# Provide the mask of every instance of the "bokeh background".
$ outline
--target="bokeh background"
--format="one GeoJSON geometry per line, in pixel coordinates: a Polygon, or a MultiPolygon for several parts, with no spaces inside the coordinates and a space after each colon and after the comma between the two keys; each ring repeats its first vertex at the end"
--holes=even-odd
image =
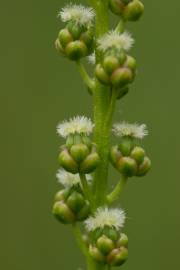
{"type": "MultiPolygon", "coordinates": [[[[60,28],[60,22],[56,19],[57,11],[66,1],[57,0],[49,1],[36,0],[27,1],[18,0],[10,2],[5,0],[1,4],[1,99],[1,132],[2,138],[1,165],[1,213],[0,268],[7,270],[57,270],[76,270],[80,267],[84,268],[84,261],[71,234],[71,228],[58,223],[51,215],[51,209],[54,193],[58,190],[55,175],[58,165],[57,161],[58,147],[62,142],[56,134],[56,124],[66,118],[78,114],[92,115],[92,107],[91,98],[87,93],[74,64],[59,57],[53,46],[54,41],[60,28]]],[[[153,167],[150,173],[143,179],[131,179],[124,193],[121,204],[127,211],[129,217],[125,230],[128,234],[130,239],[130,259],[121,269],[145,270],[159,270],[180,269],[179,251],[180,235],[180,181],[179,177],[180,125],[180,94],[179,83],[180,71],[179,50],[180,46],[179,23],[180,0],[174,0],[172,4],[168,0],[150,1],[144,0],[146,11],[140,23],[128,24],[128,29],[132,31],[137,43],[132,53],[138,60],[139,74],[127,98],[118,103],[115,120],[137,121],[141,123],[147,123],[151,134],[145,139],[144,144],[153,162],[153,167]]],[[[118,175],[111,173],[111,179],[118,175]]]]}

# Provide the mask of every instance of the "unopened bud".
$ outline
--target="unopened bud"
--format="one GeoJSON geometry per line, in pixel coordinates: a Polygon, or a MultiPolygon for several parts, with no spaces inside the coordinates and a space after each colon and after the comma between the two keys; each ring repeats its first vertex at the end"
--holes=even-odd
{"type": "Polygon", "coordinates": [[[98,64],[95,69],[95,74],[99,81],[104,84],[107,85],[111,84],[110,83],[110,80],[108,75],[105,71],[103,67],[99,64],[98,64]]]}
{"type": "Polygon", "coordinates": [[[82,33],[80,37],[80,41],[81,40],[85,43],[88,48],[91,48],[93,43],[93,32],[89,30],[87,31],[82,33]]]}
{"type": "Polygon", "coordinates": [[[128,177],[132,177],[132,176],[136,175],[137,171],[137,164],[135,160],[129,157],[123,157],[118,161],[117,166],[117,167],[120,172],[128,177]]]}
{"type": "Polygon", "coordinates": [[[83,31],[82,26],[79,25],[72,22],[69,22],[67,26],[67,27],[69,31],[72,35],[74,40],[78,40],[79,39],[82,32],[83,31]]]}
{"type": "Polygon", "coordinates": [[[143,161],[145,156],[145,152],[143,148],[138,146],[136,146],[132,151],[130,156],[134,159],[135,159],[138,164],[141,164],[143,161]]]}
{"type": "Polygon", "coordinates": [[[98,239],[96,244],[98,248],[102,253],[106,255],[107,254],[111,251],[112,251],[112,250],[114,247],[115,246],[112,240],[107,237],[107,236],[104,235],[102,236],[98,239]]]}
{"type": "Polygon", "coordinates": [[[55,202],[54,206],[53,207],[53,215],[61,222],[65,224],[73,223],[75,221],[75,217],[73,213],[65,203],[61,202],[55,202]]]}
{"type": "Polygon", "coordinates": [[[112,74],[113,71],[119,67],[119,63],[118,59],[114,56],[107,56],[104,58],[103,65],[103,66],[105,70],[108,74],[112,74]]]}
{"type": "Polygon", "coordinates": [[[80,168],[80,172],[86,174],[88,174],[94,171],[97,167],[99,165],[100,159],[99,155],[95,152],[87,156],[87,158],[81,163],[80,168]]]}
{"type": "Polygon", "coordinates": [[[133,57],[128,55],[127,58],[126,63],[125,61],[124,66],[134,71],[136,70],[137,66],[137,64],[135,58],[133,58],[133,57]]]}
{"type": "Polygon", "coordinates": [[[70,192],[70,190],[68,189],[62,189],[64,190],[60,190],[60,191],[56,193],[55,197],[55,201],[62,201],[66,200],[66,199],[68,196],[70,192]]]}
{"type": "Polygon", "coordinates": [[[122,1],[124,0],[109,0],[109,5],[112,12],[117,15],[122,15],[125,5],[126,4],[122,1]]]}
{"type": "Polygon", "coordinates": [[[147,157],[145,155],[144,161],[140,164],[137,172],[137,176],[143,176],[150,170],[151,166],[151,160],[147,157]]]}
{"type": "Polygon", "coordinates": [[[128,256],[128,252],[127,248],[123,247],[120,247],[120,248],[112,250],[112,252],[108,255],[107,260],[110,265],[115,266],[119,266],[121,265],[127,260],[128,256]]]}
{"type": "Polygon", "coordinates": [[[113,146],[112,146],[110,150],[110,159],[113,165],[116,166],[117,162],[122,156],[121,152],[119,150],[117,145],[113,146]]]}
{"type": "Polygon", "coordinates": [[[89,249],[89,253],[92,258],[97,261],[102,263],[105,262],[105,258],[103,254],[98,250],[99,249],[95,247],[90,245],[89,249]]]}
{"type": "Polygon", "coordinates": [[[124,19],[131,21],[135,21],[139,20],[142,15],[144,11],[144,5],[138,0],[133,0],[132,2],[128,4],[124,10],[123,15],[124,19]]]}
{"type": "Polygon", "coordinates": [[[69,172],[73,173],[77,173],[78,171],[78,165],[73,159],[69,153],[67,149],[65,149],[60,153],[59,158],[59,162],[62,167],[69,172]]]}
{"type": "Polygon", "coordinates": [[[128,138],[124,137],[119,144],[119,148],[123,156],[129,156],[133,146],[133,141],[132,139],[127,137],[128,138]]]}
{"type": "Polygon", "coordinates": [[[111,82],[113,86],[118,87],[122,87],[132,82],[133,76],[132,72],[129,68],[123,67],[121,68],[119,68],[114,71],[111,77],[111,82]]]}
{"type": "Polygon", "coordinates": [[[67,56],[68,57],[72,60],[76,61],[80,59],[81,58],[86,56],[88,51],[87,47],[84,43],[84,42],[77,40],[72,42],[71,42],[66,46],[65,51],[65,52],[67,56]]]}
{"type": "Polygon", "coordinates": [[[77,219],[78,221],[82,221],[86,219],[88,216],[90,212],[90,206],[88,202],[86,200],[84,206],[77,214],[77,219]]]}
{"type": "Polygon", "coordinates": [[[72,36],[68,30],[69,29],[62,29],[59,33],[58,37],[61,45],[63,46],[61,47],[65,48],[67,45],[68,44],[72,41],[73,41],[73,37],[72,36]]]}
{"type": "Polygon", "coordinates": [[[89,150],[87,146],[85,144],[79,143],[81,144],[76,144],[71,147],[70,152],[70,153],[74,160],[78,163],[82,162],[87,156],[89,154],[89,150]]]}
{"type": "Polygon", "coordinates": [[[128,247],[128,238],[126,234],[122,233],[121,234],[121,235],[117,243],[117,247],[122,247],[120,246],[128,247]]]}
{"type": "Polygon", "coordinates": [[[73,212],[78,213],[83,206],[85,202],[83,196],[78,192],[74,191],[68,198],[66,202],[69,207],[73,212]]]}

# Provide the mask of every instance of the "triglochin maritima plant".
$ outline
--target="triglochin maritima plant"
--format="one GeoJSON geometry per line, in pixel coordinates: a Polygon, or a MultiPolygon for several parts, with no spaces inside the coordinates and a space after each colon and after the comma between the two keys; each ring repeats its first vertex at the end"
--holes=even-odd
{"type": "Polygon", "coordinates": [[[62,187],[55,196],[53,208],[53,214],[62,224],[71,224],[76,239],[82,252],[85,256],[88,270],[106,270],[112,267],[122,265],[128,259],[128,236],[122,232],[125,223],[126,215],[124,210],[114,205],[119,199],[124,186],[130,177],[143,177],[149,170],[151,166],[151,162],[140,142],[149,133],[145,124],[122,122],[113,124],[112,120],[116,102],[124,97],[128,92],[137,74],[137,68],[136,59],[129,52],[135,42],[131,34],[125,30],[126,23],[139,20],[144,10],[144,6],[140,0],[89,0],[86,6],[71,3],[62,8],[58,14],[58,18],[64,23],[64,28],[60,30],[55,42],[55,46],[59,54],[75,62],[89,93],[93,98],[93,121],[85,116],[77,116],[58,124],[57,132],[65,141],[60,150],[58,159],[60,167],[57,174],[57,178],[62,187]],[[112,191],[108,193],[108,176],[109,162],[120,173],[120,179],[112,191]],[[110,29],[109,24],[110,11],[118,16],[119,20],[114,29],[110,29]],[[94,77],[89,76],[82,62],[82,58],[94,67],[94,77]],[[111,132],[117,139],[116,145],[110,145],[110,138],[111,132]]]}

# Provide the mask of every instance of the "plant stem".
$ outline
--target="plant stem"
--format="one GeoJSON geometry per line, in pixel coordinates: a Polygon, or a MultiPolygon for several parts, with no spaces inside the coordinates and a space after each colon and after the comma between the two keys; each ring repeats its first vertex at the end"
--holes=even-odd
{"type": "Polygon", "coordinates": [[[108,270],[107,266],[102,265],[97,263],[89,257],[87,261],[87,270],[108,270]]]}
{"type": "Polygon", "coordinates": [[[77,243],[79,247],[83,254],[87,257],[89,256],[87,247],[86,246],[83,240],[81,231],[78,225],[76,224],[78,223],[74,223],[72,226],[74,235],[77,243]]]}
{"type": "Polygon", "coordinates": [[[119,33],[123,33],[125,28],[125,21],[122,19],[121,19],[115,29],[115,31],[119,33]]]}
{"type": "Polygon", "coordinates": [[[121,179],[118,183],[114,189],[107,197],[107,202],[108,204],[112,204],[115,201],[119,199],[120,195],[121,194],[124,187],[127,181],[127,177],[126,177],[123,175],[121,175],[121,179]]]}
{"type": "Polygon", "coordinates": [[[81,173],[79,174],[80,178],[84,193],[86,197],[90,203],[90,204],[93,210],[93,208],[94,204],[92,199],[91,197],[91,193],[87,182],[86,175],[81,173]]]}
{"type": "Polygon", "coordinates": [[[87,87],[89,87],[92,91],[95,87],[95,81],[91,78],[90,77],[87,72],[82,63],[80,62],[82,61],[77,61],[76,63],[80,74],[83,80],[87,87]]]}

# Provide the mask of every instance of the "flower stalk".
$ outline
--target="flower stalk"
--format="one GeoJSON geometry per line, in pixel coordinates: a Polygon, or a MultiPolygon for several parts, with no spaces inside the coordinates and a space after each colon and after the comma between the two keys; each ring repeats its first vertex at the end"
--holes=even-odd
{"type": "Polygon", "coordinates": [[[148,172],[151,166],[151,162],[141,145],[141,141],[148,133],[146,125],[130,124],[124,121],[113,125],[113,118],[117,101],[127,95],[137,73],[136,59],[128,54],[135,41],[129,32],[125,31],[126,23],[130,21],[138,21],[143,12],[144,7],[140,0],[89,0],[89,7],[70,4],[60,10],[58,17],[66,24],[64,28],[60,30],[55,45],[58,53],[70,60],[75,62],[78,70],[93,99],[93,122],[85,116],[76,116],[57,125],[57,134],[66,140],[61,147],[58,159],[61,167],[56,175],[61,188],[54,197],[53,214],[61,223],[71,225],[77,243],[86,260],[87,270],[109,270],[113,267],[118,267],[125,263],[128,258],[128,237],[122,231],[125,224],[126,216],[125,211],[118,206],[112,208],[113,204],[118,202],[126,184],[132,176],[141,177],[148,172]],[[108,189],[109,177],[109,167],[110,163],[120,174],[120,179],[110,193],[108,189]],[[83,58],[95,65],[94,77],[90,77],[82,61],[83,58]],[[114,29],[110,29],[110,10],[120,18],[114,29]],[[117,138],[117,143],[111,147],[111,131],[117,138]]]}

